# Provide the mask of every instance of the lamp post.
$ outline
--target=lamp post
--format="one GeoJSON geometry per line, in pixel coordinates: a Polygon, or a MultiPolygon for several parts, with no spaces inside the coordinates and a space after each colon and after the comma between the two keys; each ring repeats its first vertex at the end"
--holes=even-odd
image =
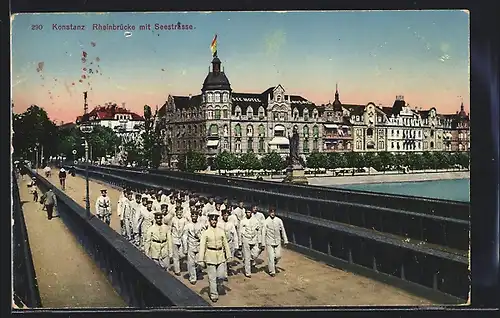
{"type": "Polygon", "coordinates": [[[90,217],[90,208],[89,187],[89,178],[88,174],[89,158],[89,146],[87,138],[88,134],[92,133],[93,129],[92,125],[85,124],[81,126],[80,127],[81,132],[85,134],[84,140],[85,152],[85,160],[86,164],[85,167],[86,189],[86,209],[87,217],[90,217]]]}

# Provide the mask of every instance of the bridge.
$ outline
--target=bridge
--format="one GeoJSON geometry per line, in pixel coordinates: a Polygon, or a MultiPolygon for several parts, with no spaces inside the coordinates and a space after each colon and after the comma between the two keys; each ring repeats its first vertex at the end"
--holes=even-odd
{"type": "Polygon", "coordinates": [[[280,273],[272,279],[264,272],[265,262],[257,262],[258,272],[249,279],[240,274],[230,277],[218,302],[214,305],[208,302],[208,283],[206,275],[193,287],[184,276],[177,277],[161,269],[118,233],[119,220],[114,213],[109,227],[93,216],[87,217],[85,210],[85,171],[83,166],[77,166],[77,177],[68,177],[65,191],[61,191],[55,176],[47,179],[32,170],[42,193],[52,187],[58,198],[59,217],[47,222],[39,204],[30,202],[27,186],[21,180],[19,190],[28,237],[33,257],[34,271],[43,306],[86,307],[224,306],[388,305],[454,304],[466,302],[469,289],[468,254],[469,204],[449,201],[390,195],[376,195],[366,192],[280,184],[269,182],[181,172],[135,169],[110,166],[89,166],[91,205],[92,210],[100,189],[105,187],[115,205],[119,195],[118,185],[126,184],[135,187],[163,187],[189,189],[201,193],[239,199],[249,204],[257,204],[264,210],[270,205],[276,206],[278,215],[283,219],[290,241],[279,265],[280,273]],[[74,286],[74,290],[56,287],[61,286],[74,286]],[[81,286],[90,286],[83,293],[81,286]]]}

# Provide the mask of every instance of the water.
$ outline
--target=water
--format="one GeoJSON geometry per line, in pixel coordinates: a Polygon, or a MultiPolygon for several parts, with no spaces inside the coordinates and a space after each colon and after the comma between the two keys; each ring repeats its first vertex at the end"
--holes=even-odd
{"type": "Polygon", "coordinates": [[[336,185],[335,187],[347,189],[386,193],[392,194],[407,195],[441,199],[468,202],[470,202],[470,179],[453,179],[428,181],[406,182],[377,183],[369,184],[336,185]]]}

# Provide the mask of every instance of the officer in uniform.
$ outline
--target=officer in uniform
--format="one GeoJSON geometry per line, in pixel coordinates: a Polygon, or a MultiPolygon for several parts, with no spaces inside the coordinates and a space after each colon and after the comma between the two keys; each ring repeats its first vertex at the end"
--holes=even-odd
{"type": "Polygon", "coordinates": [[[225,268],[223,264],[231,260],[231,251],[227,239],[223,230],[217,227],[217,221],[219,216],[217,212],[211,211],[208,216],[210,225],[208,229],[203,232],[200,242],[200,251],[198,255],[198,261],[200,265],[206,264],[207,268],[207,272],[209,280],[210,298],[213,302],[217,302],[218,298],[218,288],[221,283],[221,278],[225,277],[224,269],[225,268]]]}
{"type": "Polygon", "coordinates": [[[183,246],[185,249],[184,251],[187,255],[187,265],[189,276],[189,280],[192,285],[196,284],[197,278],[197,270],[196,266],[197,262],[200,245],[200,238],[205,229],[204,225],[198,222],[198,212],[194,210],[191,216],[191,221],[186,224],[184,228],[183,237],[183,246]]]}
{"type": "Polygon", "coordinates": [[[172,257],[172,237],[167,225],[163,224],[163,216],[161,212],[154,212],[154,218],[155,222],[147,231],[145,235],[144,251],[146,256],[150,257],[153,261],[164,269],[168,269],[169,264],[172,257]]]}
{"type": "Polygon", "coordinates": [[[98,197],[95,207],[96,207],[96,216],[108,225],[110,224],[111,212],[111,205],[109,197],[107,195],[107,190],[105,189],[101,189],[101,196],[98,197]]]}
{"type": "Polygon", "coordinates": [[[269,216],[265,221],[262,230],[262,244],[266,247],[268,259],[268,268],[270,276],[274,277],[276,273],[276,266],[281,258],[281,251],[282,239],[284,247],[288,244],[288,240],[284,226],[282,220],[276,216],[276,211],[274,207],[270,207],[269,212],[269,216]]]}
{"type": "Polygon", "coordinates": [[[171,224],[171,229],[173,244],[173,263],[174,271],[175,275],[180,276],[180,260],[185,256],[182,252],[186,250],[182,245],[182,237],[187,220],[183,216],[183,207],[179,205],[176,208],[176,217],[173,218],[171,224]]]}
{"type": "MultiPolygon", "coordinates": [[[[235,252],[239,246],[238,238],[238,234],[235,226],[233,222],[229,220],[229,212],[226,208],[220,212],[222,212],[222,218],[218,220],[217,227],[223,230],[227,239],[229,245],[231,258],[235,257],[235,252]]],[[[230,265],[227,261],[224,265],[224,272],[226,276],[226,280],[229,274],[234,274],[230,272],[230,265]]]]}
{"type": "Polygon", "coordinates": [[[251,278],[251,269],[255,264],[255,260],[258,256],[261,250],[261,230],[259,221],[253,215],[251,210],[246,210],[245,215],[246,216],[240,223],[240,238],[239,242],[242,247],[242,251],[244,263],[244,271],[247,278],[251,278]]]}
{"type": "Polygon", "coordinates": [[[145,251],[144,250],[145,246],[145,241],[146,237],[145,235],[150,227],[153,225],[154,221],[154,212],[152,209],[153,201],[150,199],[146,199],[146,204],[145,208],[144,205],[141,210],[142,219],[141,226],[141,232],[143,236],[141,242],[141,250],[145,251]]]}

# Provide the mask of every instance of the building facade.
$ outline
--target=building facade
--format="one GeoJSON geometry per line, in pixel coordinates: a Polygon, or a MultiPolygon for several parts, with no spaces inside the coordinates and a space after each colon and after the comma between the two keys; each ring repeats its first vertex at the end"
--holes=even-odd
{"type": "Polygon", "coordinates": [[[260,93],[239,93],[232,90],[229,80],[221,67],[221,60],[217,56],[212,59],[212,66],[202,85],[201,94],[185,96],[170,96],[159,111],[165,141],[170,154],[176,156],[191,150],[202,152],[209,156],[225,151],[241,154],[250,151],[260,155],[274,151],[286,156],[289,152],[289,136],[295,127],[300,135],[299,152],[304,157],[312,151],[327,152],[378,152],[382,151],[399,152],[448,151],[466,151],[470,148],[469,137],[469,117],[465,112],[462,104],[461,111],[451,115],[439,115],[434,107],[426,111],[411,109],[406,103],[403,96],[397,96],[392,107],[378,106],[371,102],[365,105],[342,104],[337,87],[333,101],[325,105],[317,105],[303,96],[290,94],[280,85],[271,87],[260,93]]]}
{"type": "MultiPolygon", "coordinates": [[[[88,113],[89,121],[93,124],[97,124],[102,126],[111,128],[124,142],[138,138],[143,128],[144,121],[143,117],[125,108],[124,106],[120,107],[115,104],[107,104],[104,106],[98,106],[88,113]]],[[[77,118],[77,124],[82,120],[82,115],[77,118]]]]}

